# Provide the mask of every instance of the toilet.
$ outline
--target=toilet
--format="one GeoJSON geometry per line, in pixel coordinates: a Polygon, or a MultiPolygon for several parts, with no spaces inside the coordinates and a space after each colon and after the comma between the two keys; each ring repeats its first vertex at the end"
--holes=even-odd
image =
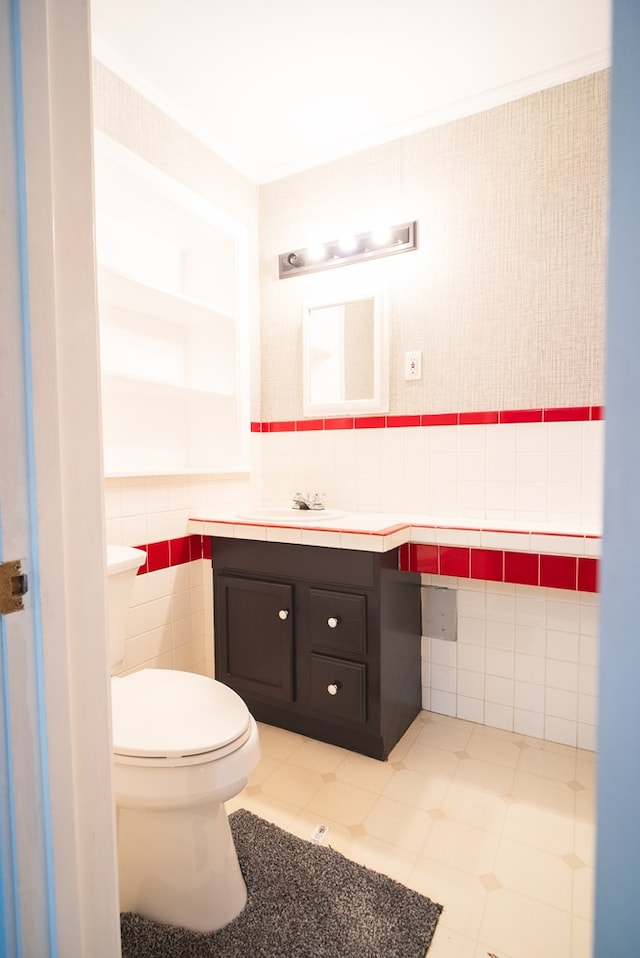
{"type": "MultiPolygon", "coordinates": [[[[143,669],[123,677],[112,676],[113,775],[117,818],[120,911],[133,911],[163,923],[185,927],[198,932],[215,931],[232,921],[243,909],[248,896],[223,803],[241,792],[260,757],[258,727],[243,701],[232,689],[206,676],[174,670],[143,669]]],[[[112,673],[124,657],[127,611],[137,571],[146,558],[144,550],[110,545],[107,550],[107,598],[110,653],[112,673]]]]}

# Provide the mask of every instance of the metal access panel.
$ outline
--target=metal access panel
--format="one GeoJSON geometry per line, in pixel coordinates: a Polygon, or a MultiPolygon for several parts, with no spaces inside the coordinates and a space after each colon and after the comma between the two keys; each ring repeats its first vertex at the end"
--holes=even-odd
{"type": "Polygon", "coordinates": [[[431,638],[437,638],[449,641],[457,641],[457,591],[449,588],[436,586],[422,586],[422,635],[431,638]]]}

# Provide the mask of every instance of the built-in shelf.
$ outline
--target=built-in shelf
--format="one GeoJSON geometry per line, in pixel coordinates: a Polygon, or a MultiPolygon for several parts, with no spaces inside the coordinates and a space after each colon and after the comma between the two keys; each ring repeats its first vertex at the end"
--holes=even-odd
{"type": "Polygon", "coordinates": [[[102,266],[99,270],[99,291],[102,304],[147,316],[151,316],[182,325],[190,325],[233,324],[235,319],[233,313],[216,308],[211,304],[206,304],[189,298],[182,294],[169,290],[151,286],[123,273],[102,266]]]}
{"type": "Polygon", "coordinates": [[[248,467],[249,437],[248,392],[248,318],[247,313],[248,261],[246,228],[201,197],[100,133],[96,135],[96,222],[101,343],[104,458],[106,475],[244,472],[248,467]]]}

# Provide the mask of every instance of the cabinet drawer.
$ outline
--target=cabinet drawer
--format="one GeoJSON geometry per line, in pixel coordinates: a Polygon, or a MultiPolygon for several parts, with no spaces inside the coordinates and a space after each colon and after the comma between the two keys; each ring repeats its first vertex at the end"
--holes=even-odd
{"type": "Polygon", "coordinates": [[[312,647],[362,655],[366,654],[366,595],[348,594],[310,588],[310,634],[312,647]]]}
{"type": "Polygon", "coordinates": [[[359,663],[353,663],[327,656],[311,654],[311,708],[315,711],[323,714],[326,719],[339,719],[365,723],[367,718],[366,699],[366,665],[359,663]]]}

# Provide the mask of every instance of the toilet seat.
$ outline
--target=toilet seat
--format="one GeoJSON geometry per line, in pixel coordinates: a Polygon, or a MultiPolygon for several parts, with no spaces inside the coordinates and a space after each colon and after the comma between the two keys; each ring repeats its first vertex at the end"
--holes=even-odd
{"type": "Polygon", "coordinates": [[[232,689],[206,676],[176,670],[142,669],[125,677],[112,679],[112,710],[113,750],[116,763],[141,766],[194,765],[214,761],[236,751],[244,745],[251,735],[251,717],[245,703],[232,689]]]}

